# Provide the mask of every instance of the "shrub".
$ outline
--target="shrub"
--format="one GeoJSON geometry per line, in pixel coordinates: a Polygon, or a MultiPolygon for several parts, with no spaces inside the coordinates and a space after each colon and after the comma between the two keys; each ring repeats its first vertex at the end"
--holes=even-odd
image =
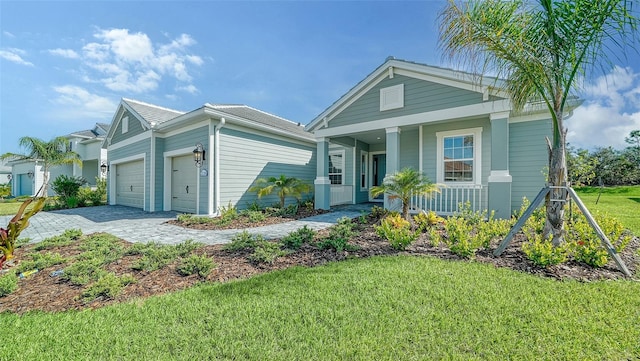
{"type": "Polygon", "coordinates": [[[230,223],[238,217],[238,211],[236,207],[229,202],[227,207],[221,207],[220,212],[220,216],[217,221],[221,225],[225,225],[230,223]]]}
{"type": "Polygon", "coordinates": [[[461,257],[468,258],[472,258],[478,249],[483,245],[483,241],[472,234],[473,226],[467,219],[459,217],[452,217],[447,220],[445,228],[447,236],[444,241],[453,253],[461,257]]]}
{"type": "Polygon", "coordinates": [[[444,218],[438,216],[435,211],[430,211],[426,212],[422,211],[413,217],[414,222],[420,231],[423,232],[427,231],[428,228],[433,226],[439,223],[444,223],[444,218]]]}
{"type": "Polygon", "coordinates": [[[562,263],[566,261],[569,253],[569,246],[565,244],[557,247],[554,247],[551,241],[551,237],[544,240],[540,234],[535,234],[530,241],[523,243],[522,248],[528,259],[538,266],[545,267],[562,263]]]}
{"type": "Polygon", "coordinates": [[[278,258],[289,253],[280,249],[280,245],[278,243],[262,240],[258,242],[253,254],[249,256],[249,259],[256,262],[267,263],[272,263],[278,258]]]}
{"type": "MultiPolygon", "coordinates": [[[[180,257],[185,257],[192,253],[195,250],[203,246],[203,244],[198,242],[194,242],[192,239],[188,239],[184,241],[184,242],[176,244],[177,245],[173,246],[176,252],[176,255],[180,257]]],[[[172,246],[167,246],[170,247],[172,246]]]]}
{"type": "Polygon", "coordinates": [[[466,201],[465,203],[459,203],[459,211],[455,212],[453,216],[464,219],[468,224],[475,225],[479,224],[487,219],[487,210],[479,211],[475,211],[472,209],[470,201],[466,201]]]}
{"type": "Polygon", "coordinates": [[[261,211],[250,210],[246,210],[242,212],[241,211],[241,215],[246,217],[251,223],[255,223],[264,221],[266,219],[266,215],[261,211]]]}
{"type": "Polygon", "coordinates": [[[483,247],[488,248],[492,240],[496,238],[503,238],[509,233],[511,226],[511,221],[503,219],[493,219],[493,211],[492,213],[487,221],[482,221],[476,225],[476,230],[475,235],[481,243],[483,247]]]}
{"type": "Polygon", "coordinates": [[[393,248],[397,250],[403,250],[417,239],[418,233],[411,230],[411,226],[410,223],[398,214],[393,216],[389,216],[383,219],[380,226],[376,226],[375,228],[378,235],[388,240],[393,248]]]}
{"type": "Polygon", "coordinates": [[[34,246],[34,250],[38,251],[57,247],[62,246],[69,245],[82,236],[82,231],[79,229],[67,229],[60,235],[52,237],[46,238],[34,246]]]}
{"type": "Polygon", "coordinates": [[[146,247],[139,250],[142,257],[132,265],[132,269],[136,270],[153,271],[160,269],[172,262],[176,257],[176,252],[175,247],[165,246],[158,243],[151,242],[146,244],[146,247]]]}
{"type": "Polygon", "coordinates": [[[94,259],[87,259],[83,260],[80,260],[65,268],[63,273],[60,278],[67,281],[75,285],[83,285],[87,284],[93,280],[99,279],[106,271],[100,267],[103,265],[98,261],[94,259]]]}
{"type": "Polygon", "coordinates": [[[263,240],[263,237],[260,235],[253,235],[245,230],[233,236],[231,242],[224,245],[222,249],[229,251],[237,251],[249,249],[253,249],[257,246],[257,242],[263,240]]]}
{"type": "Polygon", "coordinates": [[[52,190],[59,196],[62,203],[70,208],[75,208],[72,206],[77,206],[78,202],[78,194],[81,186],[85,185],[88,182],[82,177],[65,176],[64,174],[57,177],[52,183],[52,190]]]}
{"type": "Polygon", "coordinates": [[[99,297],[104,297],[110,299],[115,298],[122,290],[127,285],[136,282],[136,279],[130,275],[117,276],[111,272],[102,274],[100,278],[82,292],[82,297],[85,302],[89,302],[99,297]]]}
{"type": "Polygon", "coordinates": [[[286,247],[290,249],[299,249],[302,245],[302,244],[310,242],[314,237],[317,232],[305,225],[303,227],[291,232],[287,235],[281,239],[281,243],[286,247]]]}
{"type": "Polygon", "coordinates": [[[113,235],[105,233],[97,233],[85,238],[82,243],[80,243],[79,248],[85,251],[77,257],[80,259],[91,259],[103,265],[114,261],[120,258],[124,253],[124,247],[119,238],[113,235]]]}
{"type": "Polygon", "coordinates": [[[63,256],[58,253],[52,253],[48,252],[43,254],[41,253],[31,253],[31,260],[23,260],[16,268],[16,272],[19,273],[25,272],[31,270],[41,270],[50,267],[54,265],[61,264],[67,261],[63,256]]]}
{"type": "Polygon", "coordinates": [[[12,293],[17,289],[18,285],[18,277],[14,272],[10,271],[0,276],[0,297],[3,297],[12,293]]]}
{"type": "Polygon", "coordinates": [[[350,238],[356,234],[353,230],[354,225],[351,219],[347,217],[344,217],[339,219],[337,224],[329,229],[329,235],[322,241],[317,244],[322,249],[332,248],[338,252],[341,252],[345,250],[352,250],[356,247],[347,244],[350,238]]]}
{"type": "Polygon", "coordinates": [[[371,212],[371,217],[375,219],[381,219],[385,217],[389,214],[389,211],[386,209],[382,207],[376,205],[372,207],[371,212]]]}
{"type": "Polygon", "coordinates": [[[216,266],[212,259],[204,255],[192,255],[187,258],[182,260],[177,268],[177,272],[181,275],[186,276],[196,274],[203,278],[209,275],[210,273],[216,266]]]}

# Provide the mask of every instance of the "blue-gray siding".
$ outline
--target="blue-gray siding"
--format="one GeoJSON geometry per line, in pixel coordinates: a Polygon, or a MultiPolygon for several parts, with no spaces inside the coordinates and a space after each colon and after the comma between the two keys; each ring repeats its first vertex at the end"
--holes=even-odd
{"type": "Polygon", "coordinates": [[[226,206],[230,203],[242,209],[256,201],[263,205],[270,205],[278,202],[277,196],[264,197],[258,201],[256,194],[248,191],[258,178],[278,177],[282,174],[301,179],[312,185],[315,178],[316,165],[315,148],[314,144],[304,145],[273,138],[263,135],[254,134],[235,128],[226,127],[221,129],[220,140],[220,162],[221,180],[220,185],[221,193],[220,206],[226,206]]]}
{"type": "Polygon", "coordinates": [[[123,134],[122,131],[122,121],[118,122],[117,127],[114,131],[111,141],[111,144],[115,144],[124,140],[145,132],[139,120],[129,112],[125,112],[123,116],[129,116],[128,125],[128,131],[123,134]]]}
{"type": "Polygon", "coordinates": [[[398,75],[391,79],[386,78],[372,88],[330,121],[328,127],[335,127],[388,118],[463,106],[482,102],[482,94],[453,87],[404,76],[398,75]],[[380,112],[380,89],[404,83],[404,107],[380,112]]]}
{"type": "Polygon", "coordinates": [[[512,209],[518,209],[522,202],[522,198],[526,196],[531,201],[545,185],[545,177],[548,167],[548,152],[545,137],[551,137],[551,120],[544,120],[542,121],[536,121],[515,123],[509,124],[509,132],[510,136],[509,149],[510,156],[509,165],[510,173],[512,177],[512,209]]]}

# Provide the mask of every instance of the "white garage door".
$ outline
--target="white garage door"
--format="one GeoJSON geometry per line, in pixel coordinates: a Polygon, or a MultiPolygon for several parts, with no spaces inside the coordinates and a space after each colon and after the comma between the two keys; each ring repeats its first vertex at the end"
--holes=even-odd
{"type": "Polygon", "coordinates": [[[198,170],[195,166],[192,155],[186,155],[172,158],[171,197],[171,209],[175,211],[194,213],[196,212],[196,185],[198,170]]]}
{"type": "Polygon", "coordinates": [[[121,205],[139,208],[144,208],[144,164],[142,160],[118,164],[116,165],[116,204],[121,205]]]}

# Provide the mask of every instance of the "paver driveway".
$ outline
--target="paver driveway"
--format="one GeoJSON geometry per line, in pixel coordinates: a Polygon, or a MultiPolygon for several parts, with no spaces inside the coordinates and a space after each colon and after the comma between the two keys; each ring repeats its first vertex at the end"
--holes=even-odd
{"type": "MultiPolygon", "coordinates": [[[[187,229],[165,223],[171,219],[175,219],[177,212],[158,212],[150,213],[134,208],[122,206],[98,206],[46,212],[40,212],[31,218],[29,227],[21,233],[21,238],[30,238],[31,242],[38,242],[46,238],[61,234],[64,230],[73,228],[82,230],[84,234],[99,232],[109,233],[131,242],[146,242],[153,241],[165,244],[176,244],[189,239],[206,244],[228,243],[233,236],[242,230],[222,230],[216,231],[187,229]]],[[[370,209],[370,205],[358,205],[339,208],[332,212],[295,221],[272,225],[246,229],[253,234],[261,234],[267,239],[280,238],[288,233],[305,225],[316,230],[326,228],[336,223],[339,218],[346,216],[351,218],[359,216],[362,212],[370,209]]],[[[0,216],[0,224],[5,227],[12,216],[0,216]]]]}

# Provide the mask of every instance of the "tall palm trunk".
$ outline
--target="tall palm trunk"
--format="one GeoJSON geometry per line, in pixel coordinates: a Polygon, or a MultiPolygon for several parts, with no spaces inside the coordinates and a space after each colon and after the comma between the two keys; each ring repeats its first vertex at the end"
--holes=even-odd
{"type": "MultiPolygon", "coordinates": [[[[554,141],[549,150],[549,169],[548,182],[550,186],[557,187],[568,186],[567,181],[567,170],[565,146],[566,135],[566,131],[563,127],[563,116],[561,110],[557,109],[554,112],[556,116],[554,127],[554,141]]],[[[552,237],[552,243],[557,246],[563,242],[564,232],[564,208],[567,197],[567,192],[561,188],[552,188],[547,196],[546,203],[546,219],[544,233],[544,238],[552,237]]]]}

